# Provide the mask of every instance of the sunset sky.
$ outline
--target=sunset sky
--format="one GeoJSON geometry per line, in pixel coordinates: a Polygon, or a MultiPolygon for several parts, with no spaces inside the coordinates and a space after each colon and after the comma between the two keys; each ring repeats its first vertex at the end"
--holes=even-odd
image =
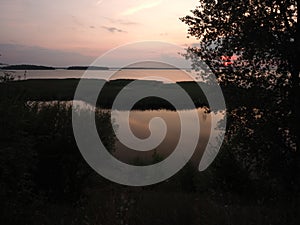
{"type": "Polygon", "coordinates": [[[47,0],[1,0],[0,15],[0,27],[1,31],[0,40],[0,62],[13,64],[20,63],[29,63],[59,66],[74,64],[84,64],[91,63],[94,59],[107,51],[120,45],[136,41],[157,40],[169,42],[181,45],[191,44],[197,40],[193,39],[187,39],[187,26],[178,19],[188,14],[191,9],[194,9],[198,2],[194,0],[97,0],[61,0],[56,2],[47,0]]]}

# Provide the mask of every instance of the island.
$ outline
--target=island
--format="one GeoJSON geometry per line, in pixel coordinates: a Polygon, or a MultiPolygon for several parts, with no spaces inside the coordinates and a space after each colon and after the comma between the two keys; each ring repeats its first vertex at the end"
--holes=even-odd
{"type": "Polygon", "coordinates": [[[55,70],[55,68],[53,67],[45,66],[35,65],[31,65],[24,64],[20,65],[10,65],[3,67],[2,68],[2,69],[7,70],[55,70]]]}

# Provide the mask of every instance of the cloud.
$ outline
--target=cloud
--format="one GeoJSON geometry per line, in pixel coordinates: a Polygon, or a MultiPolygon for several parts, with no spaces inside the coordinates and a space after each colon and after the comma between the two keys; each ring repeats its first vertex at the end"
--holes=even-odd
{"type": "Polygon", "coordinates": [[[159,1],[145,3],[128,9],[121,14],[125,16],[126,16],[134,14],[145,9],[149,9],[157,6],[161,4],[162,2],[162,0],[157,0],[159,1]]]}
{"type": "Polygon", "coordinates": [[[139,25],[139,23],[135,22],[126,21],[120,20],[118,22],[123,25],[139,25]]]}
{"type": "Polygon", "coordinates": [[[75,16],[72,15],[72,20],[75,25],[79,27],[84,27],[85,25],[79,20],[81,19],[79,19],[75,16]]]}
{"type": "Polygon", "coordinates": [[[140,25],[140,23],[130,21],[126,20],[119,19],[115,19],[108,17],[102,17],[105,19],[110,22],[114,24],[127,25],[140,25]]]}
{"type": "Polygon", "coordinates": [[[115,27],[112,27],[102,26],[102,28],[112,33],[118,32],[119,33],[126,33],[126,31],[120,29],[115,27]]]}
{"type": "Polygon", "coordinates": [[[98,0],[96,3],[96,5],[101,5],[99,4],[103,3],[104,0],[98,0]]]}

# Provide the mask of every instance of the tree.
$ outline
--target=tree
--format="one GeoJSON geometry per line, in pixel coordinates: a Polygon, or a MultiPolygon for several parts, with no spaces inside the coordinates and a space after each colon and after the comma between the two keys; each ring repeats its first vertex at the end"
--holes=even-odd
{"type": "MultiPolygon", "coordinates": [[[[293,154],[296,159],[294,164],[299,172],[300,157],[299,148],[299,84],[299,38],[299,16],[296,0],[248,0],[244,1],[238,0],[200,0],[200,6],[191,11],[193,15],[186,16],[180,19],[189,26],[188,34],[197,38],[200,42],[199,47],[192,47],[188,48],[186,57],[191,59],[196,67],[199,58],[205,62],[215,74],[222,85],[228,87],[235,87],[246,89],[253,94],[259,95],[255,102],[247,100],[247,103],[231,95],[229,103],[229,120],[234,124],[229,127],[228,138],[239,133],[239,138],[243,137],[243,143],[240,143],[238,149],[255,148],[266,150],[272,147],[272,157],[277,154],[275,150],[287,152],[287,148],[293,154]],[[265,133],[261,132],[263,126],[268,126],[265,133]],[[267,136],[258,138],[258,132],[267,136]],[[225,64],[223,60],[231,61],[225,64]],[[274,135],[269,133],[274,131],[274,135]]],[[[249,166],[253,165],[248,162],[249,166]]],[[[297,172],[293,172],[298,176],[297,172]]]]}

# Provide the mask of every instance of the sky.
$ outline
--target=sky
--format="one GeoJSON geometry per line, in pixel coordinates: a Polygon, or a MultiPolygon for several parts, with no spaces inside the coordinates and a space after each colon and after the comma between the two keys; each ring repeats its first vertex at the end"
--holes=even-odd
{"type": "Polygon", "coordinates": [[[163,41],[173,43],[182,46],[193,44],[196,40],[192,38],[186,38],[188,26],[179,20],[179,18],[189,14],[198,4],[198,0],[62,0],[58,1],[42,0],[1,0],[0,15],[0,28],[1,32],[0,39],[0,62],[11,64],[30,63],[56,66],[79,65],[84,65],[88,64],[106,52],[119,46],[138,41],[163,41]]]}

